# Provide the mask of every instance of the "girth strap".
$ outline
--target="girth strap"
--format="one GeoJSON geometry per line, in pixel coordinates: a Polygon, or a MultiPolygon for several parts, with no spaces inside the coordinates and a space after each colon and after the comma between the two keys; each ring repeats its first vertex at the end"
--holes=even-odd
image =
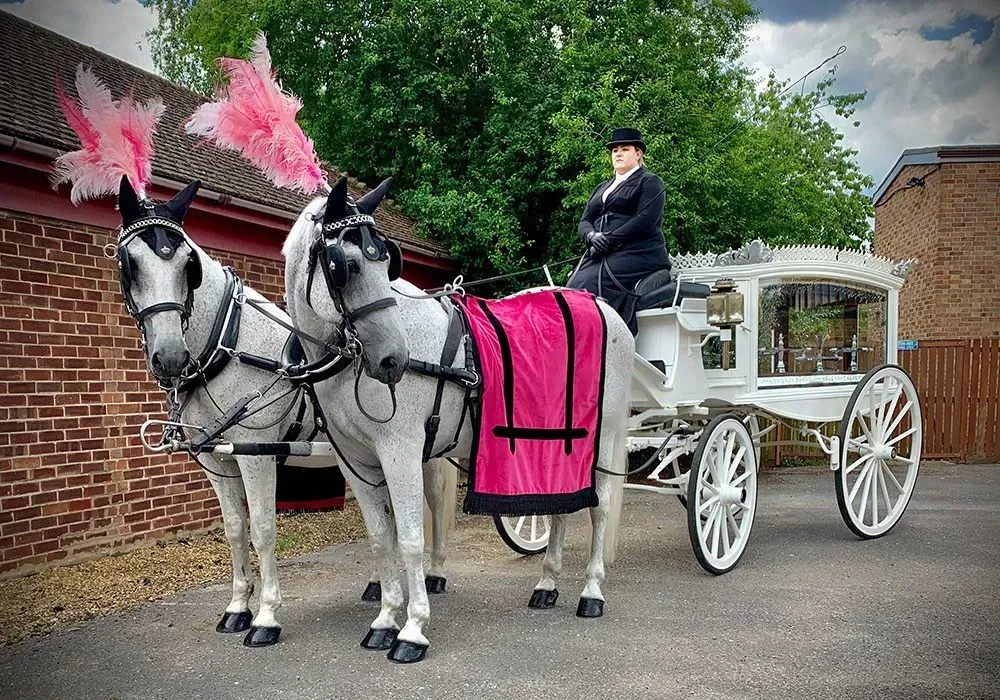
{"type": "MultiPolygon", "coordinates": [[[[432,412],[425,423],[425,440],[423,450],[423,461],[428,461],[434,453],[434,446],[440,423],[440,411],[446,381],[460,381],[466,386],[467,392],[479,382],[472,383],[471,379],[479,380],[475,371],[456,369],[452,367],[463,337],[469,342],[461,312],[452,305],[449,310],[449,324],[446,339],[443,347],[440,365],[435,366],[425,362],[410,360],[410,368],[422,374],[439,377],[432,412]]],[[[465,416],[464,408],[459,427],[459,432],[465,416]]],[[[445,450],[453,449],[454,443],[445,450]]],[[[456,433],[455,443],[459,437],[456,433]]]]}

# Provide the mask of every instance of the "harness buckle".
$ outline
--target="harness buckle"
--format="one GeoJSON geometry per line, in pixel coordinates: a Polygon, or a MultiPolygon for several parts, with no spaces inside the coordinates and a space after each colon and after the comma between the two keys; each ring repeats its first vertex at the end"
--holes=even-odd
{"type": "Polygon", "coordinates": [[[460,379],[461,383],[468,389],[472,389],[476,388],[481,384],[482,380],[481,375],[477,371],[473,370],[467,370],[467,372],[471,374],[473,378],[467,379],[460,379]]]}

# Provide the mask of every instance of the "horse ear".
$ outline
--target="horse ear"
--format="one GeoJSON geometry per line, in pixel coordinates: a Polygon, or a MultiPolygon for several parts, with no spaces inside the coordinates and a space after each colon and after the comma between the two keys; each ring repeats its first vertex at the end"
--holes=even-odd
{"type": "Polygon", "coordinates": [[[382,181],[376,188],[359,199],[356,204],[360,212],[369,215],[373,214],[378,206],[385,197],[392,181],[391,176],[382,181]]]}
{"type": "Polygon", "coordinates": [[[198,179],[189,184],[169,201],[165,204],[167,208],[178,223],[182,223],[185,215],[190,205],[202,184],[198,179]]]}
{"type": "Polygon", "coordinates": [[[122,176],[120,183],[118,198],[118,206],[122,219],[123,226],[126,226],[137,220],[143,216],[143,211],[138,200],[138,197],[131,185],[127,176],[122,176]]]}
{"type": "Polygon", "coordinates": [[[348,192],[346,177],[342,177],[332,188],[328,198],[324,215],[323,223],[326,224],[342,219],[346,214],[346,208],[348,192]]]}

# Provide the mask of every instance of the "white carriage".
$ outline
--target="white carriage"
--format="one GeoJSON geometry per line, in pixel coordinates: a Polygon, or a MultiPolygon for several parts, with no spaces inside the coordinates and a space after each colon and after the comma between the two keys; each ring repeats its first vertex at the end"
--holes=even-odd
{"type": "MultiPolygon", "coordinates": [[[[829,457],[839,509],[848,527],[862,538],[876,538],[889,532],[901,518],[914,488],[921,454],[921,418],[917,393],[908,375],[896,365],[898,292],[913,261],[899,263],[856,251],[806,246],[772,249],[758,240],[739,250],[720,254],[693,254],[676,257],[672,271],[653,274],[637,286],[639,323],[628,435],[628,451],[655,450],[642,483],[628,483],[625,487],[678,496],[687,509],[689,535],[697,560],[709,572],[720,575],[735,567],[745,550],[754,521],[761,439],[770,434],[772,444],[818,444],[829,457]],[[780,423],[788,428],[782,441],[772,434],[780,423]]],[[[548,537],[547,517],[497,518],[499,533],[516,552],[531,553],[545,549],[548,537]]]]}

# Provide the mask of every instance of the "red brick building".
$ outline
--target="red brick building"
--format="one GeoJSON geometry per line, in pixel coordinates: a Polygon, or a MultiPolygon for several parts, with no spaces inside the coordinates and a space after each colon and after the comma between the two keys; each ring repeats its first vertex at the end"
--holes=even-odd
{"type": "Polygon", "coordinates": [[[918,350],[899,354],[902,360],[909,363],[925,402],[925,431],[941,457],[987,461],[1000,459],[1000,435],[997,430],[998,378],[1000,363],[1000,308],[998,301],[997,265],[1000,258],[1000,144],[907,149],[901,156],[874,194],[875,216],[874,246],[877,253],[895,259],[913,258],[917,261],[900,293],[899,339],[917,340],[918,350]]]}
{"type": "MultiPolygon", "coordinates": [[[[0,233],[0,576],[117,550],[173,533],[208,528],[220,520],[213,491],[197,466],[182,456],[167,458],[144,453],[136,429],[146,418],[163,415],[163,394],[147,374],[137,332],[120,299],[116,266],[102,254],[104,245],[113,241],[119,220],[112,197],[72,207],[66,187],[54,191],[48,181],[54,157],[80,146],[58,110],[54,91],[56,79],[71,91],[77,64],[86,64],[119,96],[130,92],[142,100],[158,94],[167,106],[158,131],[151,196],[165,200],[194,178],[204,182],[184,224],[188,234],[221,263],[234,266],[250,285],[273,300],[283,297],[281,243],[307,199],[272,187],[254,168],[183,133],[182,124],[204,98],[141,70],[13,16],[0,11],[0,233]]],[[[400,244],[405,257],[404,276],[420,286],[436,286],[454,277],[456,264],[441,247],[414,235],[414,225],[389,202],[377,214],[379,226],[400,244]]],[[[352,195],[362,195],[366,185],[351,181],[352,195]]]]}

